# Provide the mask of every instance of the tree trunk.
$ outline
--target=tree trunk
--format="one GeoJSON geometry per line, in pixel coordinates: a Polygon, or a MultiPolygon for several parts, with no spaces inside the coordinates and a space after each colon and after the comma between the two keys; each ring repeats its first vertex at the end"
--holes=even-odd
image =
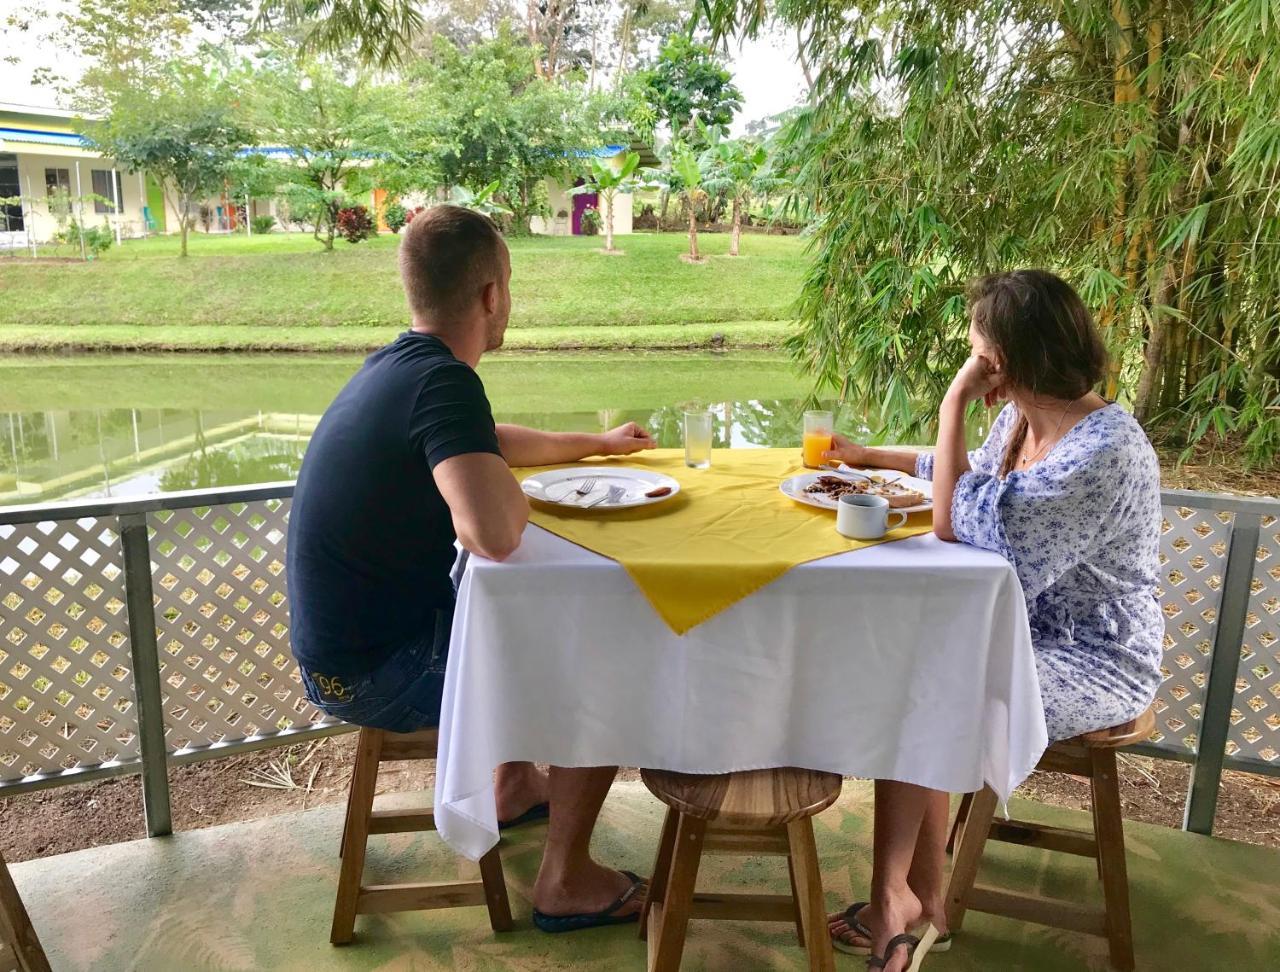
{"type": "Polygon", "coordinates": [[[731,242],[728,256],[735,257],[739,256],[739,249],[741,229],[741,201],[739,196],[735,195],[733,200],[732,219],[731,242]]]}
{"type": "Polygon", "coordinates": [[[661,198],[658,226],[659,231],[663,230],[663,225],[667,219],[671,194],[669,189],[663,189],[660,194],[661,198]]]}
{"type": "Polygon", "coordinates": [[[699,260],[696,214],[696,208],[690,199],[689,212],[689,234],[690,250],[689,254],[691,261],[696,262],[699,260]]]}
{"type": "Polygon", "coordinates": [[[608,191],[603,194],[606,209],[605,218],[605,231],[606,235],[605,248],[606,252],[614,252],[613,238],[614,214],[614,192],[608,191]]]}

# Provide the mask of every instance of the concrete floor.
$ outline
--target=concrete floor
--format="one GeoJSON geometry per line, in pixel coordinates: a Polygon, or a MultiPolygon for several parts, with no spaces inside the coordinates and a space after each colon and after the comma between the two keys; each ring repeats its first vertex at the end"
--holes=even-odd
{"type": "MultiPolygon", "coordinates": [[[[646,952],[631,926],[554,937],[537,932],[529,921],[529,893],[539,858],[543,827],[526,828],[507,840],[503,857],[518,928],[500,937],[490,933],[483,908],[360,917],[355,944],[335,950],[327,940],[338,861],[339,808],[325,808],[111,846],[11,866],[13,874],[57,972],[223,972],[258,970],[417,972],[540,972],[570,968],[602,972],[643,970],[646,952]]],[[[1280,852],[1133,823],[1127,829],[1138,967],[1163,972],[1280,970],[1280,852]]],[[[924,966],[932,972],[1033,969],[1042,972],[1107,968],[1105,943],[1085,936],[972,914],[950,953],[929,957],[924,966]]],[[[804,955],[786,925],[697,922],[691,925],[683,968],[692,972],[805,969],[804,955]]],[[[815,820],[827,900],[832,910],[864,895],[870,868],[870,786],[849,782],[840,802],[815,820]]],[[[616,785],[597,829],[595,849],[603,860],[647,874],[662,815],[658,805],[639,783],[616,785]]],[[[993,844],[981,880],[1089,901],[1099,892],[1091,861],[993,844]]],[[[473,866],[454,859],[434,835],[389,835],[371,840],[368,878],[380,880],[442,880],[474,876],[473,866]]],[[[699,886],[786,891],[785,869],[778,859],[706,858],[699,886]]],[[[1014,801],[1013,813],[1030,818],[1083,826],[1085,815],[1014,801]]],[[[862,960],[837,955],[838,969],[862,970],[862,960]]],[[[384,799],[403,805],[425,801],[397,796],[384,799]]]]}

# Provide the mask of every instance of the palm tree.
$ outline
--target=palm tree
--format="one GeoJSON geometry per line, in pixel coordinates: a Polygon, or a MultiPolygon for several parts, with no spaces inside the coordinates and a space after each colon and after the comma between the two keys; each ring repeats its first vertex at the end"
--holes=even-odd
{"type": "Polygon", "coordinates": [[[690,250],[685,258],[691,263],[702,263],[698,250],[696,213],[699,205],[707,199],[707,193],[703,186],[703,174],[698,155],[684,142],[673,143],[671,157],[671,167],[680,180],[680,191],[688,206],[690,250]]]}
{"type": "Polygon", "coordinates": [[[616,253],[613,243],[614,201],[619,192],[631,192],[639,185],[631,178],[639,164],[640,156],[634,152],[626,152],[620,167],[616,168],[595,158],[590,158],[590,171],[584,184],[569,190],[569,196],[596,193],[603,198],[605,205],[605,252],[616,253]]]}

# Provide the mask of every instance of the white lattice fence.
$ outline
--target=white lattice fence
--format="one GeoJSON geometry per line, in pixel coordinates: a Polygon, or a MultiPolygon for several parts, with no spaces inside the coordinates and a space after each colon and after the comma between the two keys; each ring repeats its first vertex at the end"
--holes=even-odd
{"type": "Polygon", "coordinates": [[[136,759],[138,755],[133,677],[130,660],[124,580],[116,516],[107,516],[0,526],[0,724],[0,783],[22,777],[136,759]]]}
{"type": "Polygon", "coordinates": [[[171,752],[331,722],[306,699],[289,645],[283,553],[290,500],[273,499],[244,503],[152,513],[148,518],[167,745],[171,752]]]}
{"type": "Polygon", "coordinates": [[[1197,751],[1199,730],[1222,595],[1223,575],[1233,521],[1233,514],[1166,505],[1160,546],[1161,602],[1166,621],[1161,685],[1156,700],[1156,729],[1151,741],[1161,748],[1193,754],[1197,751]]]}
{"type": "Polygon", "coordinates": [[[1280,517],[1264,516],[1261,523],[1240,660],[1235,687],[1235,702],[1231,711],[1231,730],[1227,744],[1227,756],[1280,765],[1280,517]]]}

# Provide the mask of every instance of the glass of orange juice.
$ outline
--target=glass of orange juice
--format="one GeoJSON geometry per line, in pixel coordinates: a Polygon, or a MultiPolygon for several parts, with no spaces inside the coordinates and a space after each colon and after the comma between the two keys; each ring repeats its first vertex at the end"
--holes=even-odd
{"type": "Polygon", "coordinates": [[[823,453],[832,449],[833,415],[831,411],[816,410],[804,412],[803,439],[803,464],[810,468],[821,468],[825,463],[823,453]]]}

